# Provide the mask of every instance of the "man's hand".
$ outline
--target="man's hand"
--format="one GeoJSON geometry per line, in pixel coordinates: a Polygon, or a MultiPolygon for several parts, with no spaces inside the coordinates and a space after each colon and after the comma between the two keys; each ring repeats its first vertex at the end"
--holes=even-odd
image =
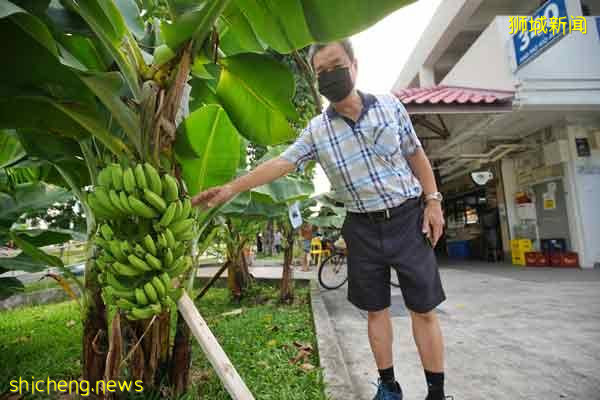
{"type": "Polygon", "coordinates": [[[198,194],[192,198],[192,206],[199,206],[202,208],[212,208],[224,203],[228,201],[236,195],[236,193],[230,185],[225,185],[212,188],[198,194]]]}
{"type": "Polygon", "coordinates": [[[424,213],[424,217],[422,230],[425,235],[429,238],[433,247],[435,247],[439,239],[442,235],[445,222],[444,220],[442,208],[440,202],[433,200],[427,202],[424,213]]]}

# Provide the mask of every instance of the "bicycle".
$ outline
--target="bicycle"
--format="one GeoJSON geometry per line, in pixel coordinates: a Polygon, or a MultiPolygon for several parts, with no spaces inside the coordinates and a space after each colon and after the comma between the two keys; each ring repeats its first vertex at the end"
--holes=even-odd
{"type": "MultiPolygon", "coordinates": [[[[330,248],[331,254],[321,262],[318,272],[318,278],[320,285],[326,289],[331,290],[337,289],[345,284],[348,279],[346,256],[346,249],[333,246],[333,248],[330,248]]],[[[391,274],[391,279],[390,284],[395,287],[400,287],[398,280],[397,274],[391,274]]]]}

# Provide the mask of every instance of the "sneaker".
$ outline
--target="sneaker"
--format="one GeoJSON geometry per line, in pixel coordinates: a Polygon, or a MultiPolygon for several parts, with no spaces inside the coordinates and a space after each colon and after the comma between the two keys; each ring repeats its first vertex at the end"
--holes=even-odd
{"type": "Polygon", "coordinates": [[[396,381],[397,390],[396,392],[392,392],[387,389],[380,379],[377,392],[373,400],[402,400],[403,396],[402,391],[400,386],[396,381]]]}
{"type": "MultiPolygon", "coordinates": [[[[446,395],[448,396],[444,396],[443,399],[439,399],[442,400],[454,400],[454,397],[451,395],[446,395]]],[[[430,398],[428,397],[424,400],[428,400],[430,398]]]]}

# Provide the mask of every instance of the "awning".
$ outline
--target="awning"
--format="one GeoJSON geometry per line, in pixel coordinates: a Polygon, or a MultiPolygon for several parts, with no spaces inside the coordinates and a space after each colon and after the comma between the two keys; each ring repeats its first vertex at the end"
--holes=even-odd
{"type": "Polygon", "coordinates": [[[512,102],[515,96],[515,91],[503,91],[475,88],[456,87],[441,85],[432,87],[420,88],[409,88],[393,92],[403,103],[410,114],[447,114],[470,113],[485,113],[508,112],[512,111],[512,102]]]}

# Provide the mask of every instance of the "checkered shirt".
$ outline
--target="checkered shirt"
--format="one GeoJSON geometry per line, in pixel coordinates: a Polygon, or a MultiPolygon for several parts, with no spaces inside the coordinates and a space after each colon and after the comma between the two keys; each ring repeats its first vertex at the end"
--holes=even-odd
{"type": "Polygon", "coordinates": [[[307,161],[314,160],[321,165],[330,181],[337,200],[343,202],[348,211],[360,213],[382,210],[398,206],[408,199],[421,196],[422,188],[412,171],[406,157],[414,154],[421,144],[415,132],[407,112],[401,102],[394,95],[374,95],[359,93],[363,101],[363,110],[356,123],[338,114],[332,106],[317,117],[313,118],[294,143],[280,157],[293,163],[302,171],[307,161]]]}

